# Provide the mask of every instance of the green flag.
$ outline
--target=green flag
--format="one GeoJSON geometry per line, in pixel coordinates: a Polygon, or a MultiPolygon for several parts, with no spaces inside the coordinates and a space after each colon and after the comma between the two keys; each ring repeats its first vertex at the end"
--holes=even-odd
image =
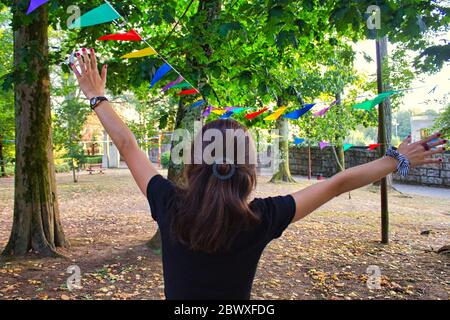
{"type": "Polygon", "coordinates": [[[104,23],[110,22],[116,19],[121,18],[121,15],[108,3],[106,3],[86,13],[80,17],[74,20],[74,21],[69,27],[69,29],[73,29],[96,25],[104,23]]]}
{"type": "Polygon", "coordinates": [[[344,152],[348,150],[352,147],[354,146],[351,144],[344,144],[344,152]]]}
{"type": "Polygon", "coordinates": [[[358,109],[369,110],[373,108],[377,105],[384,101],[387,98],[392,95],[397,93],[399,91],[390,91],[379,94],[377,97],[373,98],[375,99],[365,101],[361,103],[355,105],[351,108],[358,109]]]}

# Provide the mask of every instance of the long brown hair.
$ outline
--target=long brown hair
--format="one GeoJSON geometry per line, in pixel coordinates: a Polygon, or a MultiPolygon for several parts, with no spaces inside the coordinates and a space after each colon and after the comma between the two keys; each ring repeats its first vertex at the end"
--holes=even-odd
{"type": "Polygon", "coordinates": [[[228,162],[216,165],[205,163],[203,156],[200,162],[194,163],[195,153],[193,143],[191,155],[191,164],[185,164],[185,177],[186,185],[178,189],[176,205],[171,223],[172,234],[182,243],[194,250],[210,253],[229,249],[233,240],[243,228],[259,222],[259,216],[251,210],[247,201],[249,196],[256,185],[256,165],[250,161],[253,146],[251,138],[245,127],[235,120],[228,119],[211,121],[203,127],[200,135],[195,139],[201,139],[201,152],[211,143],[202,139],[206,131],[210,129],[217,129],[222,134],[224,146],[232,143],[233,153],[232,159],[227,158],[228,162]],[[243,155],[238,155],[238,151],[243,151],[237,147],[242,140],[235,136],[228,141],[226,132],[230,130],[235,131],[242,130],[245,134],[245,163],[240,163],[236,160],[243,155]],[[231,174],[230,170],[235,172],[228,179],[222,179],[226,175],[231,174]],[[231,159],[233,164],[229,163],[231,159]]]}

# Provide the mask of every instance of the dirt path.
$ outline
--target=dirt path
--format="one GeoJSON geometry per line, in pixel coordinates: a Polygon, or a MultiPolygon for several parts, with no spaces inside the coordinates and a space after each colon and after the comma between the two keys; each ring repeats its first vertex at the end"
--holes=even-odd
{"type": "MultiPolygon", "coordinates": [[[[379,196],[375,187],[369,187],[351,193],[351,200],[346,193],[335,199],[301,222],[290,226],[281,238],[273,242],[266,250],[259,265],[252,296],[256,299],[450,299],[449,258],[432,252],[445,244],[450,244],[450,200],[419,196],[410,197],[396,193],[390,195],[391,243],[387,246],[379,244],[379,196]],[[378,265],[382,275],[381,290],[369,290],[366,286],[368,265],[378,265]]],[[[56,259],[33,260],[29,258],[12,263],[0,262],[0,299],[163,299],[163,282],[160,255],[147,248],[145,244],[155,231],[156,224],[151,220],[147,203],[133,182],[128,170],[107,170],[105,175],[81,175],[79,184],[73,184],[68,175],[58,175],[59,200],[64,228],[72,246],[64,252],[70,260],[56,259]],[[70,274],[65,272],[70,265],[80,266],[83,289],[70,292],[65,283],[70,274]]],[[[12,221],[13,195],[13,179],[0,179],[0,249],[6,244],[12,221]]],[[[292,192],[310,184],[307,180],[296,184],[268,184],[268,177],[261,177],[255,195],[259,197],[292,192]]]]}

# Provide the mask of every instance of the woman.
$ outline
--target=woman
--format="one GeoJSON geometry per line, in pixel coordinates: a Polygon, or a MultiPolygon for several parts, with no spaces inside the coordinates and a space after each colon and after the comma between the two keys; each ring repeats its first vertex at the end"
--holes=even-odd
{"type": "MultiPolygon", "coordinates": [[[[237,138],[228,139],[224,144],[234,143],[234,156],[224,164],[222,155],[212,163],[207,163],[203,160],[187,165],[185,171],[187,184],[185,188],[178,188],[158,174],[145,153],[141,151],[131,132],[121,120],[104,97],[108,66],[103,66],[101,76],[98,70],[94,50],[83,49],[82,54],[77,54],[80,73],[75,65],[71,66],[77,77],[81,89],[90,101],[93,108],[125,160],[139,188],[148,199],[153,217],[158,223],[162,237],[162,252],[166,298],[171,299],[249,299],[253,280],[259,259],[265,246],[273,239],[280,237],[289,224],[300,220],[336,196],[372,183],[397,170],[405,175],[410,167],[426,164],[442,162],[442,159],[432,159],[431,155],[443,152],[445,148],[431,149],[447,142],[443,140],[430,143],[442,135],[436,134],[421,142],[411,143],[410,136],[399,146],[398,150],[391,149],[386,157],[342,172],[332,178],[289,195],[254,200],[249,203],[248,199],[256,184],[255,165],[249,162],[251,141],[245,138],[245,162],[237,164],[237,138]]],[[[228,130],[246,130],[235,120],[216,120],[205,125],[202,132],[213,129],[223,134],[228,130]]],[[[201,145],[201,152],[209,145],[204,141],[201,145]]]]}

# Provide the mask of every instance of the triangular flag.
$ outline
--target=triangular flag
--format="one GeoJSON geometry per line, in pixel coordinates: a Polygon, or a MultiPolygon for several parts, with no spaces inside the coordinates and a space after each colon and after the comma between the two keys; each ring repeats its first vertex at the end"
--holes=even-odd
{"type": "Polygon", "coordinates": [[[206,110],[204,111],[202,115],[204,116],[202,117],[207,117],[211,114],[213,106],[212,108],[212,106],[208,106],[206,110]]]}
{"type": "Polygon", "coordinates": [[[226,113],[227,111],[223,109],[214,109],[213,108],[212,113],[214,113],[218,115],[222,115],[226,113]]]}
{"type": "Polygon", "coordinates": [[[264,119],[264,120],[269,121],[277,120],[285,111],[288,108],[286,107],[282,107],[270,115],[265,118],[264,119]]]}
{"type": "Polygon", "coordinates": [[[235,114],[239,114],[247,110],[247,108],[240,107],[233,110],[234,115],[235,114]]]}
{"type": "Polygon", "coordinates": [[[153,78],[151,83],[150,88],[153,88],[154,85],[167,73],[171,70],[172,70],[171,66],[169,64],[165,63],[157,70],[153,78]]]}
{"type": "Polygon", "coordinates": [[[352,108],[357,109],[369,110],[376,106],[375,105],[372,100],[368,100],[361,103],[357,104],[353,106],[352,107],[352,108]]]}
{"type": "Polygon", "coordinates": [[[268,108],[265,108],[261,110],[256,112],[252,113],[246,115],[246,119],[251,120],[255,118],[268,110],[268,108]]]}
{"type": "Polygon", "coordinates": [[[223,119],[227,119],[229,118],[233,115],[233,111],[228,111],[219,118],[223,119]]]}
{"type": "Polygon", "coordinates": [[[320,149],[322,150],[328,146],[331,145],[327,142],[323,141],[319,143],[320,149]]]}
{"type": "Polygon", "coordinates": [[[330,104],[331,105],[313,114],[316,117],[320,117],[325,115],[332,107],[338,103],[340,103],[340,100],[336,100],[330,104]]]}
{"type": "Polygon", "coordinates": [[[199,93],[197,89],[191,89],[187,90],[184,90],[177,94],[178,96],[183,95],[197,94],[199,93]]]}
{"type": "Polygon", "coordinates": [[[358,109],[369,110],[373,108],[377,105],[381,103],[387,98],[390,96],[395,94],[399,92],[397,91],[388,91],[390,92],[385,92],[380,94],[376,97],[374,99],[365,101],[361,103],[355,105],[351,108],[358,109]]]}
{"type": "Polygon", "coordinates": [[[146,56],[155,55],[156,53],[156,52],[153,48],[149,47],[138,51],[132,52],[121,57],[123,59],[127,59],[144,57],[146,56]]]}
{"type": "Polygon", "coordinates": [[[121,15],[108,3],[106,3],[84,14],[80,17],[75,20],[68,28],[70,29],[79,28],[96,25],[104,23],[110,22],[116,19],[121,18],[121,15]]]}
{"type": "Polygon", "coordinates": [[[370,144],[369,146],[369,150],[374,150],[381,146],[381,144],[370,144]]]}
{"type": "Polygon", "coordinates": [[[170,88],[174,89],[178,89],[177,88],[179,89],[184,88],[192,88],[192,87],[189,83],[185,82],[181,82],[181,83],[174,85],[170,88]]]}
{"type": "Polygon", "coordinates": [[[118,41],[142,41],[141,37],[135,30],[131,29],[130,31],[126,33],[116,34],[106,35],[99,38],[96,40],[101,41],[111,40],[118,41]]]}
{"type": "Polygon", "coordinates": [[[294,144],[299,145],[305,142],[305,139],[299,138],[294,138],[294,144]]]}
{"type": "Polygon", "coordinates": [[[31,0],[29,6],[28,10],[26,14],[28,15],[39,7],[48,2],[50,0],[31,0]]]}
{"type": "Polygon", "coordinates": [[[344,152],[348,150],[354,146],[351,144],[344,144],[344,152]]]}
{"type": "Polygon", "coordinates": [[[298,119],[305,114],[315,106],[315,104],[307,104],[309,105],[305,105],[302,109],[296,110],[285,115],[284,114],[284,118],[287,118],[296,120],[298,119]]]}
{"type": "Polygon", "coordinates": [[[191,105],[190,109],[191,108],[192,109],[202,105],[206,102],[204,100],[200,100],[195,102],[191,105]]]}
{"type": "Polygon", "coordinates": [[[173,87],[173,86],[178,84],[182,82],[185,79],[181,76],[180,75],[177,79],[177,80],[171,82],[167,84],[167,85],[163,87],[162,92],[164,92],[173,87]]]}

